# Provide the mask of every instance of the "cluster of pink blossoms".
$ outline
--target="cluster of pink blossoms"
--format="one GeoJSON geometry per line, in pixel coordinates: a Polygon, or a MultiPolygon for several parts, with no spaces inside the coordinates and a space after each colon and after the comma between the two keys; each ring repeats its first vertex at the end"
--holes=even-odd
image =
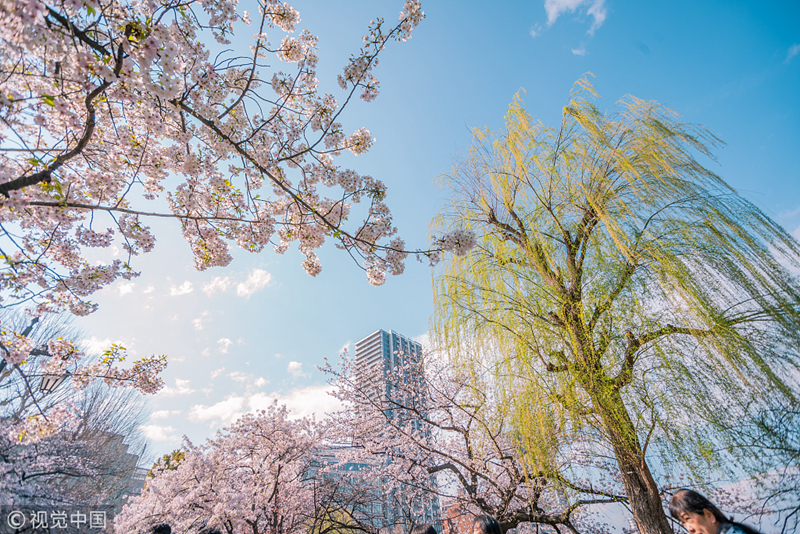
{"type": "MultiPolygon", "coordinates": [[[[280,253],[296,242],[306,258],[302,265],[311,276],[322,270],[315,251],[331,237],[352,254],[362,255],[374,269],[397,262],[398,252],[380,242],[396,232],[382,202],[386,189],[380,181],[338,168],[333,160],[345,150],[363,154],[374,141],[365,127],[347,136],[340,121],[343,110],[333,95],[318,93],[316,37],[306,30],[292,36],[301,17],[291,5],[273,0],[260,0],[257,17],[237,14],[235,2],[211,0],[198,1],[36,0],[0,4],[0,120],[0,141],[6,149],[0,155],[0,246],[6,253],[0,276],[0,296],[6,304],[36,302],[38,314],[65,309],[83,314],[95,308],[84,298],[115,280],[138,275],[130,266],[130,257],[153,249],[156,236],[139,220],[154,211],[145,201],[164,197],[171,211],[163,215],[179,219],[199,270],[230,263],[229,242],[256,253],[271,243],[280,253]],[[229,45],[228,37],[254,23],[259,29],[245,54],[213,57],[203,34],[229,45]],[[89,267],[81,246],[107,248],[118,243],[128,254],[128,261],[89,267]],[[344,225],[354,203],[369,202],[365,223],[348,230],[344,225]],[[259,66],[265,58],[277,58],[279,67],[267,77],[259,66]],[[386,252],[393,256],[389,264],[381,259],[386,252]]],[[[369,101],[378,92],[373,72],[379,54],[390,40],[405,40],[423,17],[419,2],[406,2],[398,24],[390,27],[381,19],[371,24],[361,49],[347,61],[340,84],[347,102],[354,93],[369,101]]]]}
{"type": "MultiPolygon", "coordinates": [[[[317,38],[306,30],[294,34],[301,17],[291,5],[274,0],[258,0],[257,13],[237,13],[237,2],[226,0],[5,0],[0,3],[0,191],[0,307],[20,305],[34,316],[65,311],[84,316],[98,308],[88,297],[114,281],[138,276],[132,265],[133,256],[153,250],[157,238],[143,220],[149,216],[176,218],[191,248],[198,270],[230,263],[230,243],[256,253],[271,245],[279,254],[295,245],[305,257],[301,265],[309,275],[318,276],[322,267],[316,251],[328,241],[362,259],[370,284],[383,284],[387,273],[400,274],[407,256],[385,201],[387,187],[379,180],[336,165],[335,159],[347,150],[358,156],[369,149],[374,139],[365,127],[347,133],[342,123],[343,111],[354,95],[370,102],[380,90],[374,72],[381,51],[392,41],[406,41],[424,16],[419,1],[407,0],[396,25],[377,18],[369,26],[360,49],[347,60],[338,81],[341,97],[319,92],[317,38]],[[230,44],[229,36],[257,27],[248,49],[217,54],[208,43],[230,44]],[[118,246],[128,257],[98,264],[87,261],[83,248],[110,248],[118,246]]],[[[79,385],[99,376],[114,384],[132,384],[144,391],[156,391],[163,361],[155,355],[124,370],[101,365],[75,369],[74,382],[79,385]]],[[[12,363],[23,362],[29,343],[12,332],[4,337],[12,363]]],[[[442,239],[442,247],[462,251],[468,238],[442,239]]],[[[439,257],[436,249],[413,252],[419,257],[439,257]]],[[[55,367],[77,359],[53,357],[55,367]]]]}
{"type": "Polygon", "coordinates": [[[306,476],[314,458],[314,449],[318,444],[317,425],[307,419],[289,421],[286,408],[273,405],[266,410],[244,416],[201,446],[196,446],[185,439],[183,460],[166,465],[163,461],[153,471],[141,495],[132,499],[116,518],[115,525],[116,531],[135,532],[162,523],[168,523],[175,532],[219,528],[229,532],[288,534],[301,534],[308,531],[314,516],[316,493],[306,476]]]}

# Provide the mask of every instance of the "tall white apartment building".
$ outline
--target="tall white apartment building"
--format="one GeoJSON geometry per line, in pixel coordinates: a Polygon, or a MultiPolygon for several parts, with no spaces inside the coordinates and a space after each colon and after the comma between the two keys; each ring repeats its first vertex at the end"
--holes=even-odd
{"type": "MultiPolygon", "coordinates": [[[[420,364],[422,356],[422,348],[421,344],[393,331],[378,330],[359,341],[355,345],[355,365],[357,378],[361,381],[361,387],[370,390],[372,395],[388,398],[392,393],[392,384],[385,381],[387,374],[393,371],[398,367],[409,363],[420,364]]],[[[409,379],[413,378],[409,375],[409,379]]]]}
{"type": "MultiPolygon", "coordinates": [[[[422,349],[421,344],[393,331],[379,330],[355,343],[355,373],[361,387],[373,398],[395,400],[404,405],[409,400],[397,398],[402,393],[397,386],[408,386],[410,381],[415,381],[421,379],[422,349]],[[411,363],[411,369],[396,370],[411,363]],[[397,384],[395,380],[401,380],[406,384],[397,384]],[[393,380],[387,380],[391,373],[393,380]]],[[[437,530],[441,532],[441,516],[439,499],[431,496],[414,511],[415,522],[429,522],[437,525],[437,530]]],[[[393,525],[403,530],[401,526],[404,522],[401,511],[396,508],[394,496],[385,493],[382,497],[384,525],[393,525]]],[[[412,426],[418,430],[424,428],[420,420],[408,419],[401,424],[412,426]]],[[[387,416],[392,417],[391,413],[387,411],[387,416]]]]}

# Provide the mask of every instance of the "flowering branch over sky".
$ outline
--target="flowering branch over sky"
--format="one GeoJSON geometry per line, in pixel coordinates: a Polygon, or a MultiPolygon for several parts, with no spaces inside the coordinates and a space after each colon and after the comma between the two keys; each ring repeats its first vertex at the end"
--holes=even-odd
{"type": "MultiPolygon", "coordinates": [[[[259,0],[255,15],[236,11],[236,2],[71,0],[9,2],[0,3],[0,296],[3,307],[21,305],[34,316],[65,311],[84,316],[98,308],[88,297],[114,280],[136,278],[132,257],[153,250],[157,238],[143,220],[153,216],[178,219],[199,271],[230,263],[229,243],[260,253],[268,244],[281,254],[294,243],[305,256],[302,266],[313,277],[322,270],[316,251],[329,237],[352,256],[360,258],[372,285],[383,284],[386,272],[401,274],[408,252],[396,234],[382,181],[337,166],[334,162],[345,150],[357,155],[367,151],[374,140],[364,127],[346,134],[339,118],[354,96],[370,102],[378,94],[379,84],[373,73],[380,53],[390,41],[405,41],[424,16],[418,0],[407,0],[395,25],[378,18],[370,24],[361,49],[351,56],[337,80],[342,97],[317,91],[317,38],[306,30],[294,33],[301,17],[291,5],[271,0],[259,0]],[[86,249],[106,249],[122,247],[128,258],[97,262],[87,259],[86,249]],[[255,31],[248,51],[227,50],[234,33],[255,31]],[[365,203],[363,221],[347,225],[353,204],[365,203]],[[277,68],[266,64],[278,58],[277,68]]],[[[7,361],[20,364],[33,345],[24,336],[9,330],[3,337],[7,361]]],[[[434,249],[416,252],[437,259],[439,249],[459,250],[466,240],[450,234],[439,239],[434,249]]],[[[152,369],[156,363],[143,360],[139,367],[152,369]]]]}

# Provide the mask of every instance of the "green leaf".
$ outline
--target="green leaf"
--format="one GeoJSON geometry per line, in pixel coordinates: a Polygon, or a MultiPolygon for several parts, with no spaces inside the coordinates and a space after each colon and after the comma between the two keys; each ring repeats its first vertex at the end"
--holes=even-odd
{"type": "Polygon", "coordinates": [[[42,95],[42,98],[45,103],[50,106],[55,107],[54,98],[52,95],[48,95],[44,94],[46,95],[42,95]]]}

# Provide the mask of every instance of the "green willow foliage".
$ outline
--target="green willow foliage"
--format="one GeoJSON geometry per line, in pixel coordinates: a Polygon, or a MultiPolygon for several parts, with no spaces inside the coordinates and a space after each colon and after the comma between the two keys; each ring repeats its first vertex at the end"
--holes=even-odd
{"type": "Polygon", "coordinates": [[[547,434],[560,427],[563,439],[590,434],[600,446],[613,451],[630,499],[641,489],[653,499],[654,484],[647,463],[658,464],[661,472],[687,466],[697,474],[735,459],[725,452],[726,432],[747,407],[777,395],[790,399],[796,384],[800,338],[800,286],[789,270],[799,268],[800,245],[784,230],[697,160],[722,143],[705,128],[683,122],[674,112],[657,103],[626,96],[609,115],[597,110],[594,89],[584,78],[577,83],[557,129],[533,121],[518,96],[509,108],[504,131],[477,130],[470,154],[444,181],[453,191],[451,203],[436,222],[437,230],[460,227],[478,232],[478,246],[466,257],[451,256],[437,273],[434,330],[439,340],[464,366],[493,365],[506,402],[515,407],[515,427],[533,470],[541,469],[557,448],[547,434]],[[639,490],[625,466],[641,463],[639,490]]]}

